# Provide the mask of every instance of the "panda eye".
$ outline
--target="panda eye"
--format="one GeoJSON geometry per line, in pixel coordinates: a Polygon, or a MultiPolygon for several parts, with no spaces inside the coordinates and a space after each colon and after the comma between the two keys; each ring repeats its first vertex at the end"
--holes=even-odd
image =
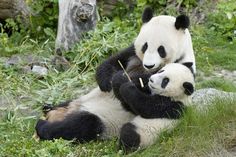
{"type": "Polygon", "coordinates": [[[143,46],[141,51],[142,51],[144,54],[147,49],[148,47],[147,41],[143,46]]]}
{"type": "Polygon", "coordinates": [[[164,46],[159,46],[159,48],[157,50],[161,58],[165,58],[166,56],[166,52],[164,46]]]}
{"type": "Polygon", "coordinates": [[[162,81],[161,87],[164,88],[166,87],[169,82],[169,78],[165,77],[162,81]]]}

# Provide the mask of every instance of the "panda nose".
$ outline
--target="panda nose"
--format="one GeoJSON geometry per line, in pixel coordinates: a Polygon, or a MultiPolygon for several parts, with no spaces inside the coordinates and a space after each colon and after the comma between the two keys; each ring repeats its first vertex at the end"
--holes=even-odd
{"type": "Polygon", "coordinates": [[[152,65],[144,65],[145,68],[150,69],[154,67],[156,65],[154,64],[152,65]]]}

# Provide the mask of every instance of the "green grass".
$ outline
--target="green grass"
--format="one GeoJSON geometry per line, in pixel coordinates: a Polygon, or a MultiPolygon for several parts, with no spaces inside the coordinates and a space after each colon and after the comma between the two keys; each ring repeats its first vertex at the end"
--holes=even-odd
{"type": "MultiPolygon", "coordinates": [[[[41,115],[41,105],[46,103],[55,104],[66,100],[75,98],[96,86],[94,76],[95,71],[97,66],[110,55],[127,46],[132,42],[137,33],[139,26],[135,25],[129,20],[123,22],[115,20],[112,22],[107,20],[98,23],[96,30],[85,35],[83,40],[79,43],[70,51],[63,54],[70,59],[71,67],[67,70],[63,71],[59,71],[52,65],[50,61],[54,52],[54,41],[49,40],[41,41],[33,40],[28,36],[22,37],[18,34],[10,38],[4,35],[0,36],[0,102],[4,100],[4,102],[0,108],[0,156],[107,156],[123,156],[123,152],[117,149],[117,140],[99,141],[82,144],[74,144],[70,141],[61,140],[36,142],[32,137],[34,133],[34,127],[37,120],[41,115]],[[48,75],[40,79],[37,75],[30,73],[23,73],[22,66],[28,63],[17,66],[5,67],[5,58],[14,54],[20,54],[25,55],[32,54],[41,57],[44,63],[49,69],[48,75]]],[[[152,146],[144,150],[133,153],[127,156],[206,156],[213,152],[217,152],[216,148],[220,146],[226,149],[230,149],[235,144],[236,108],[236,101],[231,102],[227,101],[216,100],[207,112],[199,112],[192,107],[188,111],[180,123],[173,131],[162,133],[159,140],[152,146]]],[[[209,76],[217,69],[226,69],[231,71],[236,70],[236,40],[228,41],[206,25],[192,26],[193,44],[196,56],[197,64],[197,69],[202,71],[209,76]]],[[[236,85],[229,80],[225,80],[221,78],[213,78],[206,80],[197,76],[197,89],[209,87],[231,92],[236,92],[236,85]]]]}

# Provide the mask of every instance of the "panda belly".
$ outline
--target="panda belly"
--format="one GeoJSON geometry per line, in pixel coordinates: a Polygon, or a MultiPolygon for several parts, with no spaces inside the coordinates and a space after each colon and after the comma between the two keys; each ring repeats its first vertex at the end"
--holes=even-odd
{"type": "Polygon", "coordinates": [[[87,94],[83,96],[82,96],[77,100],[79,103],[79,110],[81,111],[85,111],[93,114],[99,117],[104,125],[104,131],[102,135],[101,134],[101,138],[105,139],[119,135],[120,127],[121,129],[122,125],[130,121],[134,116],[132,113],[126,111],[122,106],[119,100],[115,98],[115,97],[112,91],[110,92],[103,92],[97,87],[87,94]]]}

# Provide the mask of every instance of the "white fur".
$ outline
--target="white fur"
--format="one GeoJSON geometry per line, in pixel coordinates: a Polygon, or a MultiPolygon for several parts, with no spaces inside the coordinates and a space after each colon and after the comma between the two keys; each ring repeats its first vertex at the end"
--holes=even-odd
{"type": "Polygon", "coordinates": [[[113,92],[103,92],[97,87],[87,94],[77,99],[70,103],[69,108],[70,106],[69,111],[76,111],[74,110],[81,111],[87,111],[96,115],[100,118],[105,126],[105,130],[101,136],[102,139],[105,139],[110,138],[115,136],[119,136],[119,132],[122,125],[128,122],[132,119],[133,119],[134,115],[129,112],[126,111],[121,105],[120,101],[114,97],[114,96],[113,92]]]}
{"type": "Polygon", "coordinates": [[[140,142],[139,146],[140,148],[144,148],[152,144],[156,141],[160,134],[160,132],[161,132],[167,129],[171,129],[177,124],[178,120],[166,119],[167,118],[153,119],[146,119],[139,116],[137,116],[130,122],[136,126],[136,131],[140,136],[140,142]]]}
{"type": "Polygon", "coordinates": [[[173,63],[182,56],[185,56],[179,63],[188,62],[193,62],[193,67],[194,73],[196,72],[194,52],[193,50],[191,37],[188,29],[182,30],[183,29],[176,30],[175,26],[176,17],[162,15],[154,17],[148,22],[143,25],[137,38],[136,39],[134,44],[137,56],[142,60],[144,65],[156,65],[152,68],[155,69],[161,67],[168,63],[173,63]],[[168,56],[164,59],[160,57],[157,51],[158,47],[162,45],[165,49],[168,56]],[[145,53],[141,51],[142,47],[147,41],[148,47],[145,53]]]}
{"type": "Polygon", "coordinates": [[[174,100],[183,102],[183,104],[185,100],[189,98],[189,96],[185,94],[184,93],[185,90],[183,86],[184,82],[188,82],[192,84],[193,86],[195,85],[194,80],[193,74],[191,72],[187,67],[181,64],[177,63],[169,63],[160,70],[161,72],[163,69],[163,72],[154,74],[149,78],[153,81],[151,83],[149,80],[149,85],[152,90],[153,93],[169,97],[172,97],[174,100]],[[162,80],[167,77],[168,79],[169,77],[169,82],[167,86],[164,88],[161,87],[162,80]]]}
{"type": "MultiPolygon", "coordinates": [[[[160,71],[164,70],[163,72],[159,73],[157,73],[151,76],[152,81],[153,82],[149,81],[149,85],[153,94],[158,94],[169,97],[173,98],[176,101],[181,101],[184,105],[188,105],[191,99],[192,98],[184,93],[183,83],[186,82],[192,83],[194,87],[194,78],[192,72],[185,66],[181,64],[177,63],[170,63],[163,67],[160,71]],[[162,88],[161,85],[162,81],[165,77],[169,77],[169,82],[166,88],[162,88]]],[[[130,122],[135,125],[136,129],[136,131],[140,136],[140,142],[139,146],[140,148],[144,148],[154,143],[159,136],[161,131],[168,129],[168,130],[173,128],[177,123],[180,120],[178,120],[163,118],[146,119],[139,116],[137,116],[130,122]]]]}

